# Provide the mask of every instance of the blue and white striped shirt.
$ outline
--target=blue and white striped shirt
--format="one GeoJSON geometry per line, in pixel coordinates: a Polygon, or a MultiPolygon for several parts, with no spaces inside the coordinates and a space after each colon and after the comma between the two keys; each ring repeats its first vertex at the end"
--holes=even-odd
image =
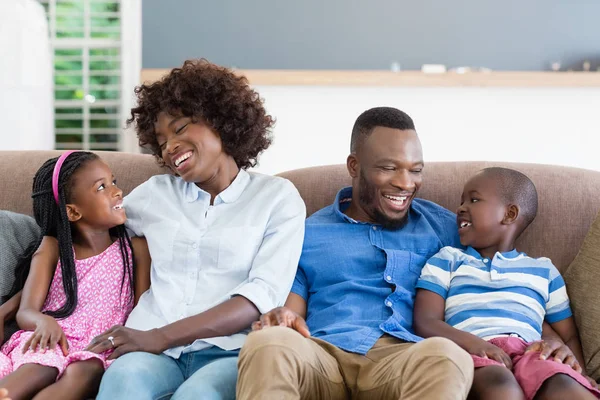
{"type": "Polygon", "coordinates": [[[445,246],[434,256],[429,259],[423,269],[416,287],[437,293],[445,299],[445,320],[449,325],[487,340],[494,337],[516,334],[528,342],[540,339],[544,319],[551,324],[572,316],[564,280],[549,258],[532,258],[521,252],[515,250],[504,253],[497,252],[492,260],[482,257],[477,251],[470,247],[465,250],[445,246]]]}

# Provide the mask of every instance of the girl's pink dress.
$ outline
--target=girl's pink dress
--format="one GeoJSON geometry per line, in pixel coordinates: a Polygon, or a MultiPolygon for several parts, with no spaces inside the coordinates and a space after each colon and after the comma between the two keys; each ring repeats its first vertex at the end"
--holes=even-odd
{"type": "MultiPolygon", "coordinates": [[[[32,363],[58,368],[59,378],[70,363],[92,359],[99,359],[107,368],[109,363],[106,359],[110,353],[96,354],[84,350],[90,343],[93,338],[114,326],[124,324],[134,305],[129,276],[123,281],[124,265],[118,240],[100,254],[83,260],[75,260],[78,283],[78,302],[73,314],[64,319],[56,320],[66,335],[69,347],[68,355],[64,356],[58,344],[54,351],[29,351],[22,353],[22,347],[34,332],[28,331],[17,331],[0,350],[0,379],[24,364],[32,363]]],[[[42,310],[58,310],[66,301],[63,285],[61,266],[59,261],[42,310]]],[[[131,266],[131,251],[127,251],[131,266]]]]}

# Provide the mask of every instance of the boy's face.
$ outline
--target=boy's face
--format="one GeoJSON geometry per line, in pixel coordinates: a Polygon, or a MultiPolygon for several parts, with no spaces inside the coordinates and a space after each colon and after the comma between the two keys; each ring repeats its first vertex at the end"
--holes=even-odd
{"type": "Polygon", "coordinates": [[[461,245],[470,246],[479,251],[491,248],[495,254],[494,249],[504,242],[507,225],[502,223],[506,215],[507,207],[500,195],[498,186],[494,180],[480,172],[473,177],[465,184],[461,199],[461,204],[457,211],[457,221],[461,245]]]}

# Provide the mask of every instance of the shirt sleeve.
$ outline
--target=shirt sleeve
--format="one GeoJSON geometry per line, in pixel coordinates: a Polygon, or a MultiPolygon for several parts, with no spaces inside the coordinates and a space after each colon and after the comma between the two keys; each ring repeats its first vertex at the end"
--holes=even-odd
{"type": "Polygon", "coordinates": [[[284,304],[290,291],[297,269],[303,242],[306,211],[305,205],[298,192],[291,182],[286,180],[285,193],[273,207],[273,211],[266,228],[262,243],[253,261],[248,282],[239,288],[234,294],[244,296],[253,303],[262,314],[284,304]]]}
{"type": "Polygon", "coordinates": [[[416,288],[428,290],[438,294],[445,299],[446,299],[450,285],[453,256],[446,246],[428,260],[422,270],[421,275],[417,283],[416,288]]]}
{"type": "Polygon", "coordinates": [[[152,184],[152,180],[149,180],[136,187],[123,199],[123,203],[127,218],[125,225],[130,236],[144,236],[143,220],[142,216],[144,211],[148,205],[150,196],[147,195],[149,191],[148,186],[152,184]]]}
{"type": "Polygon", "coordinates": [[[460,237],[458,233],[458,228],[456,220],[456,214],[448,210],[444,209],[439,211],[439,217],[441,234],[440,237],[443,241],[442,246],[444,247],[446,246],[456,248],[464,248],[460,242],[460,237]]]}
{"type": "Polygon", "coordinates": [[[308,284],[306,276],[301,266],[299,266],[292,287],[291,292],[296,294],[302,297],[306,301],[308,301],[308,284]]]}
{"type": "Polygon", "coordinates": [[[545,318],[548,323],[554,323],[563,320],[572,316],[572,312],[570,307],[568,295],[566,289],[565,283],[560,273],[554,265],[550,262],[550,275],[548,293],[548,300],[546,304],[546,316],[545,318]]]}

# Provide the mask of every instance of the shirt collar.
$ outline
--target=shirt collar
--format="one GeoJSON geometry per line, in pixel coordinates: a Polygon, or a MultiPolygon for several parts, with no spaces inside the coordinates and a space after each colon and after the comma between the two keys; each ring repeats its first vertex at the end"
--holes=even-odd
{"type": "MultiPolygon", "coordinates": [[[[495,256],[496,255],[499,255],[506,259],[512,259],[517,257],[521,254],[515,249],[512,250],[507,252],[496,252],[495,256]]],[[[470,246],[465,250],[465,253],[474,257],[481,260],[483,258],[480,253],[470,246]]]]}
{"type": "Polygon", "coordinates": [[[347,216],[344,212],[349,206],[352,200],[352,187],[345,187],[339,191],[336,197],[334,204],[333,203],[334,212],[339,218],[347,222],[353,223],[355,224],[359,223],[359,222],[347,216]]]}
{"type": "MultiPolygon", "coordinates": [[[[240,169],[236,177],[231,184],[216,197],[214,203],[215,205],[221,203],[232,203],[239,199],[244,190],[250,182],[250,177],[248,172],[244,169],[240,169]]],[[[210,194],[207,192],[201,189],[194,183],[186,182],[185,189],[185,200],[188,202],[193,202],[203,198],[210,198],[210,194]]]]}

